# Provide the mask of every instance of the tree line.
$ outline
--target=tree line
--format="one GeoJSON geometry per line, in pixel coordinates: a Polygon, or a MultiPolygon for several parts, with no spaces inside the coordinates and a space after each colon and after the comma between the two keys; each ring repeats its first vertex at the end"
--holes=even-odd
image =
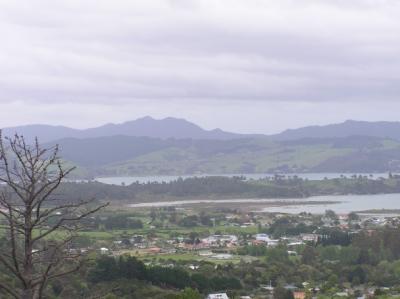
{"type": "Polygon", "coordinates": [[[285,178],[278,176],[271,179],[263,180],[247,180],[243,177],[233,177],[211,176],[209,177],[196,177],[184,179],[180,178],[174,181],[168,182],[154,182],[142,183],[136,182],[129,185],[108,185],[93,181],[91,182],[66,182],[60,185],[60,194],[65,197],[72,198],[95,198],[99,200],[133,200],[137,198],[141,200],[158,200],[168,198],[181,198],[185,197],[192,198],[203,196],[267,198],[303,198],[315,195],[344,194],[366,194],[395,193],[400,192],[400,179],[395,177],[387,179],[372,179],[368,177],[360,177],[328,179],[316,181],[309,181],[297,177],[285,178]]]}
{"type": "Polygon", "coordinates": [[[93,283],[97,283],[121,279],[142,280],[163,287],[170,287],[178,289],[193,288],[198,290],[202,293],[227,289],[233,290],[242,288],[241,282],[237,278],[230,276],[220,276],[206,275],[199,273],[191,274],[183,268],[179,267],[151,266],[147,266],[141,261],[131,256],[121,256],[117,258],[109,256],[102,256],[97,259],[95,264],[88,274],[88,280],[93,283]]]}

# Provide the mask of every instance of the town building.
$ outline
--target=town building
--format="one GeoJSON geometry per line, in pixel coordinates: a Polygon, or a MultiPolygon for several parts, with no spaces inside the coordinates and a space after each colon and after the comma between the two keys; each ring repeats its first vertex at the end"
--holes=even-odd
{"type": "Polygon", "coordinates": [[[208,299],[229,299],[229,298],[226,293],[216,293],[214,294],[210,294],[205,298],[208,299]]]}

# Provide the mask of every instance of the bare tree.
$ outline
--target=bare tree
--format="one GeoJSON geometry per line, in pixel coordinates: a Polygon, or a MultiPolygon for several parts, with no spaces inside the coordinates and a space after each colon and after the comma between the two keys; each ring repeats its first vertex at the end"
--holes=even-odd
{"type": "Polygon", "coordinates": [[[0,251],[0,266],[3,271],[0,283],[0,292],[14,298],[33,299],[43,298],[47,286],[50,281],[78,271],[82,264],[82,253],[78,250],[71,248],[72,241],[80,228],[81,221],[108,204],[97,204],[91,199],[64,198],[55,192],[66,177],[74,168],[65,169],[59,154],[58,146],[42,149],[37,140],[32,144],[26,143],[23,137],[16,135],[11,138],[3,137],[0,129],[0,219],[3,241],[0,251]]]}

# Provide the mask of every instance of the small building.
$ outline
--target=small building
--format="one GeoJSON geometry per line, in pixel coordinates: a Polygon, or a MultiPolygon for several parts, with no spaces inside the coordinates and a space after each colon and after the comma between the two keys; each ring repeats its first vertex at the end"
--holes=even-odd
{"type": "Polygon", "coordinates": [[[237,244],[238,238],[237,236],[233,235],[212,235],[208,237],[201,240],[201,243],[205,244],[203,245],[214,246],[224,246],[230,243],[231,244],[237,244]]]}
{"type": "Polygon", "coordinates": [[[255,237],[257,241],[261,241],[267,243],[269,241],[270,241],[269,235],[262,233],[258,234],[256,234],[256,237],[255,237]]]}
{"type": "Polygon", "coordinates": [[[100,249],[100,253],[104,255],[104,254],[108,254],[109,253],[109,249],[104,247],[103,247],[101,248],[100,249]]]}
{"type": "Polygon", "coordinates": [[[348,296],[348,292],[344,292],[346,291],[342,292],[337,292],[335,295],[335,296],[340,297],[347,297],[348,296]]]}
{"type": "Polygon", "coordinates": [[[152,247],[148,249],[148,253],[153,254],[157,254],[161,253],[162,249],[161,251],[161,248],[157,247],[152,247]]]}
{"type": "Polygon", "coordinates": [[[209,250],[202,250],[198,252],[198,255],[201,256],[206,256],[204,257],[212,256],[213,254],[213,252],[209,250]]]}
{"type": "Polygon", "coordinates": [[[231,254],[226,254],[222,253],[220,254],[216,254],[211,256],[212,258],[222,260],[232,259],[233,257],[233,255],[231,254]]]}
{"type": "Polygon", "coordinates": [[[190,266],[189,264],[189,268],[192,270],[197,270],[200,268],[198,267],[200,266],[191,264],[190,266]]]}
{"type": "Polygon", "coordinates": [[[270,247],[275,247],[279,245],[279,240],[270,240],[267,242],[267,246],[270,247]]]}
{"type": "Polygon", "coordinates": [[[269,293],[273,293],[274,289],[274,286],[273,288],[271,283],[270,281],[269,285],[260,285],[261,289],[262,289],[268,292],[269,293]]]}
{"type": "Polygon", "coordinates": [[[294,299],[305,299],[306,297],[306,293],[303,291],[294,291],[293,294],[294,299]]]}
{"type": "Polygon", "coordinates": [[[291,284],[288,284],[284,286],[285,289],[291,291],[296,291],[298,289],[295,285],[291,284]]]}
{"type": "Polygon", "coordinates": [[[287,245],[288,248],[292,248],[304,245],[304,242],[300,241],[295,241],[297,242],[292,242],[288,244],[287,245]]]}
{"type": "Polygon", "coordinates": [[[210,294],[205,298],[208,299],[229,299],[229,298],[226,293],[213,293],[215,294],[210,294]]]}
{"type": "Polygon", "coordinates": [[[320,235],[316,234],[310,234],[304,233],[300,235],[301,239],[306,242],[312,242],[316,243],[320,237],[320,235]]]}

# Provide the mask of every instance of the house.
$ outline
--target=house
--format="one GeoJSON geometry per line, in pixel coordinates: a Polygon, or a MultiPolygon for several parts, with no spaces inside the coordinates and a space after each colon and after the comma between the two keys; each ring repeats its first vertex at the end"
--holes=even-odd
{"type": "Polygon", "coordinates": [[[250,245],[250,244],[256,246],[258,246],[267,244],[263,241],[257,240],[252,240],[252,241],[247,243],[250,245]]]}
{"type": "Polygon", "coordinates": [[[200,266],[191,264],[190,266],[189,264],[189,268],[192,270],[197,270],[200,268],[198,267],[200,266]]]}
{"type": "Polygon", "coordinates": [[[316,243],[320,237],[320,235],[316,234],[308,234],[304,233],[300,235],[301,239],[306,242],[312,242],[316,243]]]}
{"type": "Polygon", "coordinates": [[[209,250],[202,250],[198,252],[198,255],[201,256],[207,256],[205,257],[209,256],[212,256],[213,254],[213,252],[209,250]]]}
{"type": "Polygon", "coordinates": [[[148,249],[148,253],[152,254],[156,254],[161,253],[162,249],[161,251],[161,248],[157,247],[152,247],[148,249]]]}
{"type": "Polygon", "coordinates": [[[279,240],[270,240],[267,242],[267,246],[270,247],[275,247],[279,244],[279,240]]]}
{"type": "Polygon", "coordinates": [[[338,292],[334,295],[340,297],[347,297],[348,295],[348,293],[346,292],[338,292]]]}
{"type": "Polygon", "coordinates": [[[252,222],[245,222],[247,223],[242,223],[244,224],[240,225],[241,228],[245,228],[256,225],[252,222]]]}
{"type": "Polygon", "coordinates": [[[273,293],[274,289],[274,286],[273,288],[270,281],[269,285],[260,285],[260,287],[269,293],[273,293]]]}
{"type": "Polygon", "coordinates": [[[174,254],[176,253],[176,249],[174,248],[162,248],[161,253],[168,254],[174,254]]]}
{"type": "Polygon", "coordinates": [[[288,284],[284,286],[285,289],[290,291],[294,291],[298,289],[295,285],[291,284],[288,284]]]}
{"type": "Polygon", "coordinates": [[[287,247],[290,248],[296,247],[299,246],[304,245],[304,242],[302,241],[295,241],[297,242],[292,242],[287,244],[287,247]]]}
{"type": "Polygon", "coordinates": [[[103,247],[101,248],[100,249],[100,253],[104,255],[104,254],[108,254],[109,253],[109,249],[104,247],[103,247]]]}
{"type": "Polygon", "coordinates": [[[212,258],[222,260],[232,259],[233,257],[233,255],[231,254],[224,254],[220,253],[222,254],[216,254],[211,256],[212,258]]]}
{"type": "Polygon", "coordinates": [[[214,246],[225,245],[229,243],[233,244],[237,244],[238,239],[237,236],[233,235],[212,235],[208,237],[201,240],[202,243],[210,246],[214,246]]]}
{"type": "Polygon", "coordinates": [[[306,293],[303,291],[294,291],[293,294],[294,299],[305,299],[306,297],[306,293]]]}
{"type": "Polygon", "coordinates": [[[143,235],[133,235],[130,239],[129,241],[133,244],[138,244],[143,243],[143,242],[145,239],[143,235]]]}
{"type": "Polygon", "coordinates": [[[208,299],[229,299],[229,298],[226,293],[216,293],[214,294],[210,294],[205,298],[208,299]]]}
{"type": "Polygon", "coordinates": [[[270,241],[269,235],[262,233],[258,234],[256,234],[256,241],[261,241],[267,243],[269,241],[270,241]]]}

